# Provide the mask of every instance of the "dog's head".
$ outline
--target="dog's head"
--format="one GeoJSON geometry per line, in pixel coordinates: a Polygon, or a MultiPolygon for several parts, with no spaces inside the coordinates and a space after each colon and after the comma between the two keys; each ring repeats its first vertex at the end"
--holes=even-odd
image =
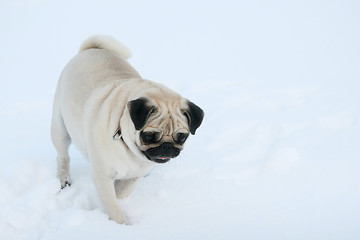
{"type": "Polygon", "coordinates": [[[160,97],[156,95],[152,96],[150,95],[132,100],[128,102],[127,107],[134,131],[129,131],[133,133],[131,139],[135,142],[138,149],[147,159],[159,163],[164,163],[178,156],[183,148],[189,134],[195,134],[197,128],[201,125],[204,115],[203,110],[193,103],[178,96],[166,96],[160,97]]]}

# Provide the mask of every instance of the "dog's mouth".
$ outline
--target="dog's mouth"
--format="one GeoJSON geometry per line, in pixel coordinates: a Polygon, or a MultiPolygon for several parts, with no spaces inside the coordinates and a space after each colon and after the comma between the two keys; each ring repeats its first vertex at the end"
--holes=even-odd
{"type": "Polygon", "coordinates": [[[171,157],[167,157],[153,156],[153,157],[148,154],[147,151],[145,151],[143,152],[145,156],[146,156],[148,160],[158,163],[165,163],[171,160],[171,157]]]}
{"type": "Polygon", "coordinates": [[[145,151],[143,151],[143,153],[147,158],[149,160],[158,163],[165,163],[172,159],[173,158],[177,157],[180,153],[180,149],[176,148],[170,143],[164,143],[157,147],[151,148],[145,151]]]}
{"type": "Polygon", "coordinates": [[[169,161],[170,159],[171,161],[171,158],[165,157],[162,157],[158,158],[151,159],[147,158],[151,161],[158,163],[165,163],[169,161]]]}

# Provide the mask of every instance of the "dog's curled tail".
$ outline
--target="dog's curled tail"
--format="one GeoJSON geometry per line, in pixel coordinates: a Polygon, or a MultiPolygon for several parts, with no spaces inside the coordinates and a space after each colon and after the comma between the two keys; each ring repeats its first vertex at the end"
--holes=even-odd
{"type": "Polygon", "coordinates": [[[80,52],[84,51],[88,49],[104,49],[112,51],[117,52],[122,58],[127,59],[131,57],[131,51],[124,45],[120,42],[118,41],[114,38],[110,36],[102,35],[94,35],[85,40],[82,44],[79,51],[80,52]]]}

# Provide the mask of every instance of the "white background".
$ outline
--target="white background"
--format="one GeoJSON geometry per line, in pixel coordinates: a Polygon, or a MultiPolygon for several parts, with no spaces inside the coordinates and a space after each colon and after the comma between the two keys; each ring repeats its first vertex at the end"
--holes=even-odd
{"type": "Polygon", "coordinates": [[[268,239],[360,239],[360,129],[359,125],[360,109],[360,2],[339,0],[329,1],[165,1],[48,1],[44,0],[10,1],[2,0],[0,4],[0,134],[0,239],[268,239]],[[132,226],[125,226],[109,221],[100,204],[91,180],[89,166],[75,149],[71,149],[73,186],[60,192],[56,177],[56,155],[49,136],[53,96],[59,75],[66,64],[76,53],[82,41],[94,34],[108,34],[120,40],[133,51],[130,62],[144,78],[163,83],[202,107],[206,114],[203,124],[189,141],[181,157],[157,168],[139,184],[134,193],[127,199],[120,201],[132,226]]]}

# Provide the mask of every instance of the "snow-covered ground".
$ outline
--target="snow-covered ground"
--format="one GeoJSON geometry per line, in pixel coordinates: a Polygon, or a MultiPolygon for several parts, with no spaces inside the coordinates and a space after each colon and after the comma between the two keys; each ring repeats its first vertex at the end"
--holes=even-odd
{"type": "Polygon", "coordinates": [[[0,101],[0,240],[40,239],[44,240],[69,239],[256,239],[347,239],[360,239],[360,14],[360,2],[347,0],[319,1],[169,1],[87,1],[5,0],[0,2],[1,45],[0,70],[1,76],[0,101]],[[181,157],[157,168],[142,180],[130,197],[120,202],[132,225],[126,226],[109,221],[101,206],[93,185],[88,164],[75,149],[71,149],[71,171],[74,182],[72,186],[61,191],[56,175],[55,153],[49,135],[52,100],[58,77],[65,64],[73,56],[84,39],[96,33],[113,35],[134,51],[130,63],[146,78],[163,83],[200,105],[206,112],[204,123],[189,141],[181,157]]]}

